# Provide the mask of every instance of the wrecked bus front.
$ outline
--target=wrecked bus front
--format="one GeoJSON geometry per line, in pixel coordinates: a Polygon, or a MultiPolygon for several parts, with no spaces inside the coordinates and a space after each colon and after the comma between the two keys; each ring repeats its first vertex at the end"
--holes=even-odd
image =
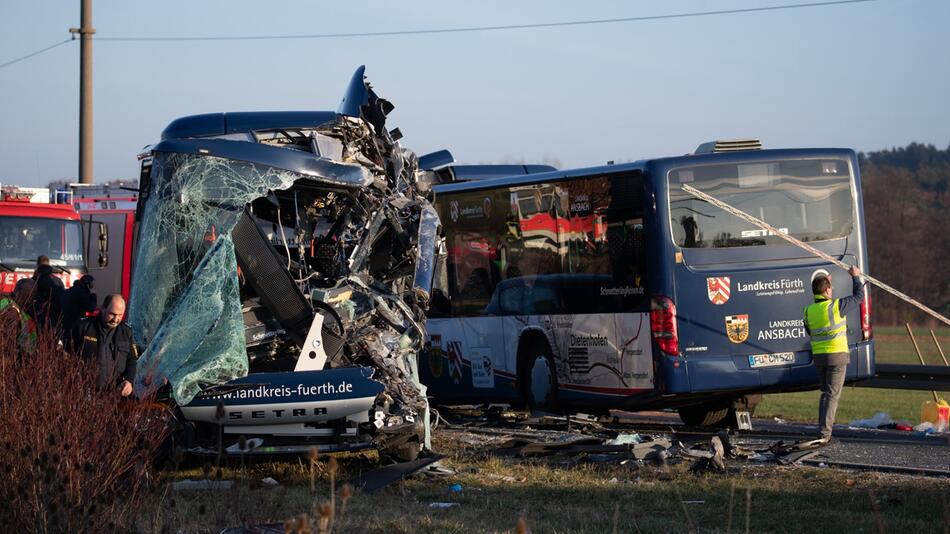
{"type": "Polygon", "coordinates": [[[336,450],[374,446],[412,457],[428,439],[428,405],[416,372],[416,355],[424,336],[422,321],[431,281],[438,218],[429,203],[414,192],[418,169],[414,153],[401,148],[385,127],[385,115],[393,108],[364,82],[362,67],[354,76],[339,113],[248,113],[204,115],[175,120],[163,134],[163,141],[153,147],[139,201],[137,247],[130,320],[138,340],[145,345],[136,386],[141,394],[168,382],[171,397],[181,409],[193,451],[206,447],[209,425],[222,423],[225,434],[259,438],[269,451],[336,450]]]}

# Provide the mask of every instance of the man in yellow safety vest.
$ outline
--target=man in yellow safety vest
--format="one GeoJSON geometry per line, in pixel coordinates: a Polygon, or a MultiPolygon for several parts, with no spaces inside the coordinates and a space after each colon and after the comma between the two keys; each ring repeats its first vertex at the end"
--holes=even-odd
{"type": "Polygon", "coordinates": [[[846,314],[850,310],[858,307],[864,298],[863,284],[860,269],[853,265],[848,272],[852,278],[853,291],[851,296],[839,299],[832,298],[831,275],[816,276],[811,283],[815,301],[804,308],[804,325],[810,336],[811,350],[813,359],[818,375],[821,394],[819,406],[819,424],[821,443],[826,443],[830,440],[839,399],[842,391],[850,355],[847,334],[846,314]]]}

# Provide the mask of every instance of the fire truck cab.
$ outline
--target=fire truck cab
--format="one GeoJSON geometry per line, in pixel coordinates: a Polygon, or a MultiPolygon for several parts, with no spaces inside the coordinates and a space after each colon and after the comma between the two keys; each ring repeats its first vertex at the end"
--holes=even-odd
{"type": "MultiPolygon", "coordinates": [[[[57,276],[69,287],[87,271],[86,259],[89,249],[89,238],[84,236],[81,218],[72,205],[52,203],[48,188],[4,187],[0,195],[0,295],[12,292],[18,280],[32,276],[38,256],[47,256],[57,276]]],[[[107,230],[103,225],[99,225],[99,264],[106,264],[107,230]]]]}

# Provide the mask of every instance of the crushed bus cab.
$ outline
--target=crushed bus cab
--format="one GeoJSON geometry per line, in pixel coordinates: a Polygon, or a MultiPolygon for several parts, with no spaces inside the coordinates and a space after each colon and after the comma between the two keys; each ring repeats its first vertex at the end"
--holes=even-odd
{"type": "Polygon", "coordinates": [[[375,94],[359,68],[353,77],[337,112],[258,112],[209,114],[180,118],[171,123],[145,159],[139,192],[130,324],[145,349],[138,367],[136,389],[140,395],[168,385],[169,396],[180,409],[180,443],[193,452],[215,452],[219,427],[229,441],[241,436],[260,441],[259,453],[305,453],[312,448],[335,451],[374,447],[393,457],[410,460],[429,442],[429,414],[425,387],[419,382],[416,358],[425,338],[424,315],[431,288],[439,222],[435,209],[419,192],[420,163],[414,153],[400,146],[398,130],[387,130],[385,120],[393,105],[375,94]]]}

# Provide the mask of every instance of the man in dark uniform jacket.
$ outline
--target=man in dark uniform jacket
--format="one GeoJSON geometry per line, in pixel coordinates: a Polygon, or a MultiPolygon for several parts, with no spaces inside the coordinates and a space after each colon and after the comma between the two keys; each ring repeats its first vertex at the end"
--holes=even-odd
{"type": "Polygon", "coordinates": [[[40,264],[34,274],[35,278],[35,290],[33,296],[33,316],[40,328],[48,328],[59,329],[61,325],[61,301],[65,291],[63,282],[54,273],[52,266],[48,264],[40,264]]]}
{"type": "Polygon", "coordinates": [[[62,326],[65,339],[71,338],[75,327],[83,318],[95,311],[97,304],[97,298],[94,292],[94,279],[92,275],[85,274],[71,287],[64,292],[61,300],[62,326]]]}
{"type": "Polygon", "coordinates": [[[98,363],[99,369],[97,382],[98,388],[116,388],[124,398],[132,394],[138,354],[134,341],[131,328],[122,320],[125,313],[126,303],[121,294],[109,294],[104,300],[98,316],[86,318],[80,321],[75,330],[72,342],[73,351],[86,361],[94,361],[98,363]]]}

